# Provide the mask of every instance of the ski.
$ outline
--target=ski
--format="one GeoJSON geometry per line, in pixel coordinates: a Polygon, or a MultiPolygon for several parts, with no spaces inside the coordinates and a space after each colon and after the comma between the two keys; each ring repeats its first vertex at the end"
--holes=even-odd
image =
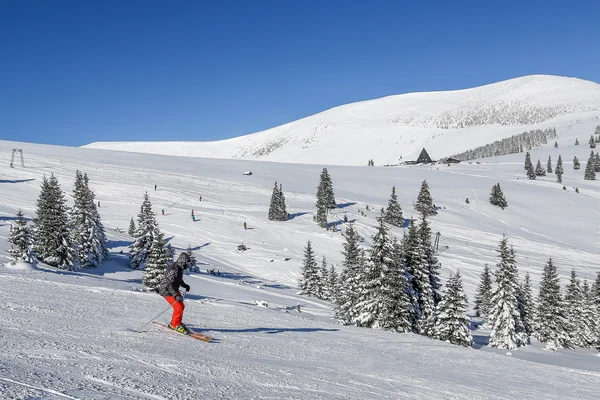
{"type": "MultiPolygon", "coordinates": [[[[211,337],[191,330],[188,327],[188,333],[183,334],[185,335],[195,339],[205,342],[209,343],[212,339],[211,337]]],[[[179,333],[168,327],[168,325],[158,321],[153,321],[154,324],[161,326],[174,332],[179,333]]]]}

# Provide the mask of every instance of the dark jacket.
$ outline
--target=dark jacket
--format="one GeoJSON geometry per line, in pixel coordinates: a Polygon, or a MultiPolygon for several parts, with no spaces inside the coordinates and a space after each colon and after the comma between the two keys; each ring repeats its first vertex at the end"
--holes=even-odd
{"type": "Polygon", "coordinates": [[[187,286],[183,280],[183,274],[184,268],[188,265],[191,260],[187,253],[182,253],[177,260],[177,261],[168,265],[159,285],[158,289],[160,295],[164,297],[169,296],[177,296],[179,291],[179,286],[187,286]]]}

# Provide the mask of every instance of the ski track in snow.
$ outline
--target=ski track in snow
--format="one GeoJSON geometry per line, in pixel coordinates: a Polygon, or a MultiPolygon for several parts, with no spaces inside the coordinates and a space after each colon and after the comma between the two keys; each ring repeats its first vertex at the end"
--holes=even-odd
{"type": "MultiPolygon", "coordinates": [[[[323,255],[339,269],[343,239],[340,232],[324,231],[312,222],[315,193],[321,166],[181,158],[0,142],[0,159],[8,154],[4,149],[23,148],[27,168],[0,169],[0,326],[0,398],[15,399],[195,399],[199,398],[392,399],[513,399],[596,398],[600,371],[594,350],[545,352],[535,343],[508,356],[495,348],[465,349],[417,336],[338,326],[332,320],[330,303],[295,294],[305,241],[312,240],[318,259],[323,255]],[[20,207],[28,218],[32,218],[42,176],[55,172],[69,200],[76,168],[88,173],[106,229],[112,256],[101,268],[76,272],[60,271],[39,264],[25,271],[3,267],[10,221],[20,207]],[[149,325],[140,333],[134,332],[167,306],[161,297],[141,292],[141,272],[126,268],[129,219],[137,216],[144,191],[149,192],[159,224],[176,249],[193,248],[201,270],[216,268],[222,276],[186,272],[192,291],[186,298],[185,322],[216,339],[214,343],[201,343],[149,325]],[[284,223],[267,221],[266,215],[274,181],[282,182],[290,214],[303,213],[284,223]],[[235,248],[242,242],[250,249],[240,253],[235,248]],[[194,223],[189,216],[192,208],[200,221],[194,223]],[[251,177],[240,175],[248,169],[256,173],[251,177]],[[266,300],[268,309],[254,304],[266,300]]],[[[532,151],[532,160],[576,156],[582,161],[582,169],[574,172],[565,161],[564,191],[553,175],[530,182],[523,176],[523,154],[499,157],[488,163],[387,168],[329,167],[338,201],[345,205],[329,214],[330,222],[341,221],[347,214],[368,247],[380,208],[386,204],[394,184],[406,219],[416,215],[412,207],[423,179],[428,180],[435,203],[444,207],[431,221],[433,232],[441,232],[440,245],[450,247],[441,253],[443,282],[450,272],[461,269],[468,298],[472,299],[484,264],[496,265],[496,248],[503,232],[515,248],[520,275],[529,271],[536,291],[544,263],[552,255],[564,285],[573,266],[581,278],[593,279],[598,270],[599,234],[592,217],[600,204],[599,183],[582,180],[589,147],[572,145],[578,136],[581,142],[592,133],[597,121],[585,121],[569,130],[558,123],[560,149],[549,146],[532,151]],[[510,205],[503,211],[487,204],[490,188],[499,181],[510,205]],[[369,206],[366,218],[359,213],[369,206]]],[[[393,227],[392,233],[400,237],[405,230],[393,227]]],[[[167,322],[169,311],[160,317],[167,322]]]]}

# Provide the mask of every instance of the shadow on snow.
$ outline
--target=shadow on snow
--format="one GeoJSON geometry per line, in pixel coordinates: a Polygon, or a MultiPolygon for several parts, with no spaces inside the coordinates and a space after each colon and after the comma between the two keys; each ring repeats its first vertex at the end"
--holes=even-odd
{"type": "Polygon", "coordinates": [[[0,180],[0,184],[3,183],[7,183],[12,184],[17,183],[21,183],[33,181],[35,180],[35,178],[31,178],[31,179],[10,180],[0,180]]]}

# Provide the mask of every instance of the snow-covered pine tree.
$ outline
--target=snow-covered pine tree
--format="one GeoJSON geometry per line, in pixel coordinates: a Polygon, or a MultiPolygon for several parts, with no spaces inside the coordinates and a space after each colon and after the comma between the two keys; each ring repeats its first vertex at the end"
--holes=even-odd
{"type": "Polygon", "coordinates": [[[327,213],[327,209],[323,200],[319,199],[317,199],[316,209],[316,220],[319,226],[323,228],[328,228],[327,213]]]}
{"type": "Polygon", "coordinates": [[[580,163],[577,157],[575,155],[573,161],[573,166],[574,170],[579,170],[580,168],[580,163]]]}
{"type": "Polygon", "coordinates": [[[144,195],[144,199],[138,217],[138,222],[134,240],[130,247],[130,251],[129,255],[131,268],[136,269],[143,269],[145,265],[151,246],[154,240],[154,234],[158,225],[156,219],[154,212],[152,210],[152,205],[147,192],[144,195]]]}
{"type": "Polygon", "coordinates": [[[278,210],[280,202],[279,199],[279,194],[280,194],[278,185],[277,180],[274,185],[274,186],[271,198],[268,213],[268,219],[272,221],[278,220],[279,215],[278,214],[278,210]]]}
{"type": "Polygon", "coordinates": [[[535,316],[534,336],[542,343],[546,344],[546,350],[555,351],[560,348],[571,348],[572,346],[570,337],[568,331],[568,322],[565,312],[564,304],[560,291],[560,284],[557,269],[550,258],[545,266],[540,284],[539,294],[535,316]]]}
{"type": "Polygon", "coordinates": [[[339,277],[334,265],[332,264],[330,268],[327,272],[326,287],[325,291],[327,300],[335,303],[337,302],[337,298],[339,291],[339,277]]]}
{"type": "Polygon", "coordinates": [[[556,140],[554,146],[556,148],[558,148],[558,144],[556,140]]]}
{"type": "Polygon", "coordinates": [[[531,160],[531,156],[529,151],[526,152],[524,167],[525,170],[528,171],[533,169],[533,165],[531,160]]]}
{"type": "Polygon", "coordinates": [[[594,135],[591,135],[590,139],[588,143],[589,143],[590,148],[592,148],[592,149],[596,147],[596,144],[594,139],[594,135]]]}
{"type": "Polygon", "coordinates": [[[419,227],[419,232],[424,253],[424,259],[428,275],[434,306],[440,302],[442,297],[441,288],[442,287],[439,276],[439,272],[441,268],[441,265],[436,255],[436,251],[432,242],[432,231],[426,217],[423,216],[419,227]]]}
{"type": "Polygon", "coordinates": [[[430,216],[437,215],[437,211],[433,203],[432,197],[430,192],[428,183],[424,180],[421,187],[420,191],[418,195],[417,201],[414,206],[415,210],[425,216],[430,216]]]}
{"type": "Polygon", "coordinates": [[[585,278],[582,288],[582,313],[580,317],[581,321],[581,332],[583,340],[583,345],[586,347],[595,347],[599,345],[600,336],[598,331],[600,328],[600,315],[594,301],[591,290],[587,280],[585,278]]]}
{"type": "Polygon", "coordinates": [[[197,265],[197,260],[193,252],[193,249],[191,248],[191,244],[188,244],[188,248],[186,249],[186,253],[187,253],[190,259],[190,261],[187,267],[186,268],[193,271],[196,269],[197,265]]]}
{"type": "Polygon", "coordinates": [[[360,285],[359,274],[363,269],[364,264],[359,243],[359,236],[351,223],[346,229],[344,236],[345,240],[343,247],[342,254],[344,257],[342,264],[344,268],[340,276],[340,287],[339,294],[336,300],[338,306],[335,311],[335,317],[343,323],[349,323],[353,321],[356,316],[351,313],[357,303],[357,299],[360,285]]]}
{"type": "Polygon", "coordinates": [[[581,285],[574,269],[572,269],[569,283],[566,287],[564,299],[565,311],[568,323],[568,331],[570,335],[572,345],[580,347],[585,347],[587,341],[583,333],[584,329],[583,321],[581,317],[583,313],[584,301],[581,285]]]}
{"type": "Polygon", "coordinates": [[[392,191],[384,217],[384,221],[393,226],[397,227],[402,226],[404,220],[403,217],[402,210],[397,198],[395,186],[393,186],[392,191]]]}
{"type": "Polygon", "coordinates": [[[407,288],[405,278],[400,272],[400,268],[394,259],[393,249],[388,236],[388,228],[381,218],[376,234],[372,237],[372,247],[366,269],[364,284],[361,291],[365,294],[363,301],[358,304],[357,317],[356,321],[359,326],[378,328],[400,332],[408,332],[412,329],[410,318],[412,311],[412,305],[407,295],[407,288]]]}
{"type": "Polygon", "coordinates": [[[515,349],[529,343],[529,338],[527,334],[519,311],[518,302],[518,294],[519,290],[518,277],[518,272],[516,264],[514,250],[508,247],[508,239],[503,235],[498,252],[500,259],[495,275],[496,277],[496,287],[492,295],[492,308],[490,312],[490,324],[492,328],[489,341],[489,346],[505,349],[515,349]]]}
{"type": "Polygon", "coordinates": [[[575,145],[579,145],[578,137],[577,139],[576,137],[575,145]]]}
{"type": "Polygon", "coordinates": [[[429,272],[427,268],[425,252],[420,233],[413,221],[411,221],[405,245],[403,246],[404,254],[404,265],[408,274],[410,275],[410,280],[412,287],[412,291],[417,301],[415,314],[418,319],[418,326],[414,327],[418,333],[434,310],[433,292],[430,283],[429,272]]]}
{"type": "Polygon", "coordinates": [[[599,310],[600,312],[600,272],[598,272],[595,280],[593,285],[592,286],[592,291],[591,295],[594,300],[595,303],[599,310]]]}
{"type": "Polygon", "coordinates": [[[508,205],[503,193],[500,187],[500,183],[498,183],[492,187],[492,189],[489,200],[490,204],[500,207],[503,209],[507,207],[508,205]]]}
{"type": "Polygon", "coordinates": [[[446,285],[446,289],[442,300],[437,306],[435,312],[429,319],[424,333],[431,338],[449,342],[460,346],[471,347],[473,340],[469,328],[470,321],[467,312],[467,298],[464,292],[460,272],[457,270],[455,274],[451,275],[446,285]]]}
{"type": "Polygon", "coordinates": [[[483,273],[482,273],[480,282],[478,286],[475,298],[475,306],[474,308],[476,317],[488,318],[492,306],[491,302],[492,290],[492,282],[491,271],[488,264],[485,264],[483,273]]]}
{"type": "Polygon", "coordinates": [[[551,157],[549,154],[547,165],[546,171],[547,169],[547,173],[551,173],[553,172],[552,167],[551,157]]]}
{"type": "Polygon", "coordinates": [[[287,208],[285,198],[285,196],[282,190],[282,184],[280,184],[279,189],[279,194],[278,211],[279,219],[277,220],[283,221],[287,221],[289,218],[289,213],[287,212],[287,208]]]}
{"type": "Polygon", "coordinates": [[[320,182],[317,191],[317,202],[320,198],[326,209],[333,209],[337,208],[331,178],[328,173],[327,168],[323,168],[320,177],[320,182]]]}
{"type": "Polygon", "coordinates": [[[564,172],[563,167],[561,155],[559,155],[556,166],[555,171],[556,176],[557,174],[557,181],[558,183],[562,183],[562,176],[564,172]]]}
{"type": "Polygon", "coordinates": [[[41,190],[37,203],[36,216],[33,221],[34,227],[34,245],[35,255],[37,259],[44,262],[49,265],[57,267],[61,269],[67,269],[71,270],[75,268],[77,262],[76,253],[71,240],[70,229],[68,222],[68,209],[64,195],[58,181],[52,173],[49,179],[44,176],[42,183],[41,190]]]}
{"type": "Polygon", "coordinates": [[[319,283],[315,297],[324,300],[329,300],[328,283],[328,269],[329,265],[327,261],[326,256],[322,256],[321,264],[318,267],[318,273],[319,277],[318,282],[319,283]]]}
{"type": "Polygon", "coordinates": [[[164,236],[157,225],[156,225],[153,232],[151,245],[149,249],[143,275],[142,282],[144,286],[153,292],[158,292],[158,286],[167,267],[167,264],[174,261],[165,241],[164,236]]]}
{"type": "MultiPolygon", "coordinates": [[[[538,176],[545,176],[546,174],[546,170],[542,167],[541,163],[542,162],[538,159],[535,170],[535,175],[538,176]]],[[[529,174],[528,172],[528,176],[529,178],[529,174]]],[[[531,177],[530,179],[532,179],[531,177]]]]}
{"type": "Polygon", "coordinates": [[[130,223],[129,225],[128,234],[133,237],[134,235],[135,237],[136,228],[135,223],[133,217],[131,217],[130,223]]]}
{"type": "Polygon", "coordinates": [[[585,170],[584,179],[585,180],[596,180],[595,167],[595,156],[593,152],[593,150],[587,162],[585,170]]]}
{"type": "Polygon", "coordinates": [[[320,273],[310,240],[304,250],[304,257],[299,284],[300,294],[316,297],[319,291],[322,286],[320,273]]]}
{"type": "Polygon", "coordinates": [[[14,224],[11,224],[10,233],[8,240],[12,247],[7,251],[13,259],[11,264],[15,264],[18,262],[31,262],[31,233],[23,214],[21,210],[18,210],[14,224]]]}
{"type": "Polygon", "coordinates": [[[536,179],[536,174],[534,170],[533,165],[531,161],[531,157],[529,152],[527,152],[526,155],[525,162],[525,166],[526,174],[528,178],[533,180],[536,179]]]}
{"type": "Polygon", "coordinates": [[[82,267],[96,267],[108,257],[107,241],[104,229],[94,199],[94,194],[89,187],[89,181],[87,174],[83,174],[77,169],[75,181],[73,197],[74,201],[74,205],[71,211],[71,221],[73,228],[72,234],[73,242],[77,250],[77,257],[82,267]]]}
{"type": "Polygon", "coordinates": [[[535,307],[533,298],[531,282],[529,273],[527,272],[524,279],[523,283],[519,286],[518,301],[519,311],[522,319],[525,330],[528,336],[531,336],[533,332],[534,320],[534,311],[535,307]]]}
{"type": "Polygon", "coordinates": [[[599,173],[600,171],[600,155],[597,151],[594,157],[594,171],[595,173],[599,173]]]}

